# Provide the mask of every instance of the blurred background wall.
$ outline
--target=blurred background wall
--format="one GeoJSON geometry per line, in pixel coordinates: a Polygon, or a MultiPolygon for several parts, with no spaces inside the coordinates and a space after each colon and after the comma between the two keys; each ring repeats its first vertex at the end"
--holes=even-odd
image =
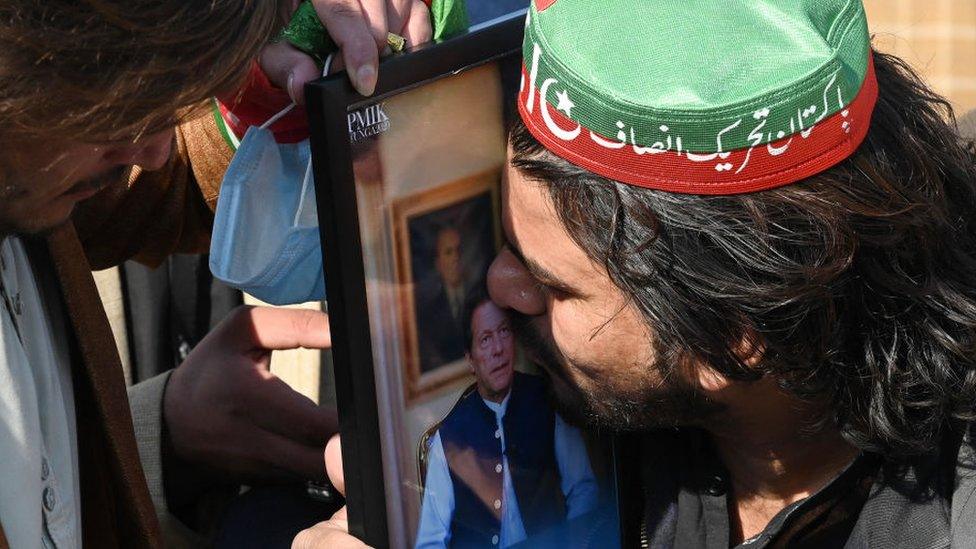
{"type": "Polygon", "coordinates": [[[870,30],[874,36],[874,44],[877,49],[900,56],[916,68],[933,88],[952,102],[958,117],[976,108],[976,0],[864,0],[870,30]]]}

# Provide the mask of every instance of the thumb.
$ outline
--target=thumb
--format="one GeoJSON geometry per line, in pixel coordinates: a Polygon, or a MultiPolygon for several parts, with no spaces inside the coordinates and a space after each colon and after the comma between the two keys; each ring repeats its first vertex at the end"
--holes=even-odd
{"type": "Polygon", "coordinates": [[[344,476],[341,455],[341,443],[339,435],[334,435],[329,441],[326,446],[325,452],[326,470],[330,481],[335,488],[345,497],[344,476]]]}

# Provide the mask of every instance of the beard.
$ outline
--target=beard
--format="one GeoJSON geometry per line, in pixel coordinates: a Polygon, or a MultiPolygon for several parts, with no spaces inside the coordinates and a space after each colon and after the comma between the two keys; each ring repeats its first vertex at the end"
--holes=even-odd
{"type": "MultiPolygon", "coordinates": [[[[613,384],[611,379],[593,380],[584,387],[574,382],[569,370],[569,365],[549,339],[543,337],[530,317],[510,311],[512,329],[529,358],[547,374],[550,400],[558,413],[569,423],[618,432],[636,432],[662,428],[700,425],[724,408],[718,403],[709,399],[698,387],[682,378],[679,367],[657,362],[648,364],[645,370],[646,378],[641,380],[638,387],[624,387],[613,384]]],[[[606,377],[612,377],[612,371],[606,377]]]]}

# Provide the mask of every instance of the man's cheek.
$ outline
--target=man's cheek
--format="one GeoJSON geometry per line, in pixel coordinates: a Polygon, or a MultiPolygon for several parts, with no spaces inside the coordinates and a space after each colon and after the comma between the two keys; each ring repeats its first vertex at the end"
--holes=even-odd
{"type": "Polygon", "coordinates": [[[563,370],[568,379],[577,380],[580,374],[586,372],[581,370],[580,366],[590,364],[593,350],[589,344],[585,330],[581,329],[581,325],[571,320],[560,322],[555,319],[552,327],[551,336],[555,349],[560,356],[563,370]]]}
{"type": "Polygon", "coordinates": [[[550,321],[547,325],[540,327],[540,334],[543,338],[551,340],[555,348],[563,357],[568,357],[575,353],[575,347],[574,340],[576,340],[575,331],[576,326],[570,321],[566,320],[566,315],[560,314],[558,310],[554,310],[550,315],[550,321]]]}

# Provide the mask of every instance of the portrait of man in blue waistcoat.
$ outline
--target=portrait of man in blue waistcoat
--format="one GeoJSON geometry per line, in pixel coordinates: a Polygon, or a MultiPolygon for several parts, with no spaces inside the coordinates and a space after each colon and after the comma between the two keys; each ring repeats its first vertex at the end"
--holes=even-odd
{"type": "Polygon", "coordinates": [[[455,547],[506,547],[530,540],[556,526],[594,510],[598,504],[598,487],[582,435],[576,428],[567,424],[548,404],[544,381],[539,377],[515,371],[516,346],[507,315],[481,290],[474,291],[466,303],[464,328],[465,356],[476,379],[475,390],[466,391],[430,439],[421,515],[416,548],[455,547]]]}

